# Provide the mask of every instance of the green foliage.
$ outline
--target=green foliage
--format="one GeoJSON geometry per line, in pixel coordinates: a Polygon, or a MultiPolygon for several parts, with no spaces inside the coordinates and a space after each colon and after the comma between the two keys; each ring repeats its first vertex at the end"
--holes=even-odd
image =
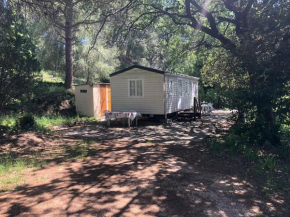
{"type": "MultiPolygon", "coordinates": [[[[218,153],[225,153],[231,155],[240,155],[244,156],[247,160],[257,162],[259,166],[259,168],[264,169],[274,170],[277,163],[277,157],[272,156],[274,155],[269,155],[263,154],[260,150],[258,143],[255,144],[255,141],[249,139],[248,134],[237,134],[232,130],[229,134],[217,139],[212,139],[209,144],[212,150],[218,153]]],[[[275,152],[274,148],[271,152],[275,152]]],[[[280,150],[283,147],[279,147],[280,150]]],[[[264,147],[267,148],[271,148],[269,147],[264,147]]]]}
{"type": "Polygon", "coordinates": [[[97,121],[99,120],[95,117],[78,117],[80,116],[72,117],[67,117],[61,116],[52,115],[48,116],[38,116],[35,118],[38,125],[43,127],[45,128],[49,128],[53,126],[57,126],[64,125],[64,126],[68,125],[70,126],[77,122],[84,123],[92,123],[97,121]]]}
{"type": "Polygon", "coordinates": [[[17,123],[16,125],[18,117],[16,115],[12,116],[14,115],[1,115],[0,118],[0,136],[6,133],[15,133],[17,130],[17,123]]]}
{"type": "Polygon", "coordinates": [[[24,158],[20,157],[17,153],[13,152],[9,152],[9,153],[0,156],[0,189],[4,191],[7,190],[13,190],[19,185],[24,183],[23,174],[24,171],[31,168],[36,168],[41,167],[47,163],[44,161],[40,161],[38,156],[31,156],[29,159],[28,157],[24,158]]]}
{"type": "Polygon", "coordinates": [[[287,180],[276,179],[270,176],[271,177],[268,177],[264,186],[263,187],[263,191],[266,195],[275,193],[276,192],[280,191],[287,192],[289,195],[290,191],[289,185],[287,180]]]}
{"type": "Polygon", "coordinates": [[[47,71],[43,70],[39,73],[42,75],[42,81],[46,83],[46,82],[55,83],[64,83],[64,77],[62,76],[58,73],[54,71],[47,71]]]}
{"type": "Polygon", "coordinates": [[[12,114],[10,115],[6,115],[0,116],[0,135],[6,133],[13,134],[18,132],[19,130],[40,132],[45,133],[50,132],[50,128],[54,126],[61,126],[59,125],[68,126],[72,126],[77,123],[93,123],[99,121],[96,117],[78,117],[80,116],[71,117],[52,115],[43,115],[39,116],[30,114],[26,115],[16,114],[12,114]],[[21,125],[21,121],[23,122],[21,125]]]}
{"type": "MultiPolygon", "coordinates": [[[[172,68],[178,67],[183,73],[194,68],[194,62],[202,62],[202,87],[215,89],[209,96],[205,90],[203,96],[210,100],[217,100],[218,104],[228,102],[225,106],[239,110],[241,123],[246,115],[251,124],[247,124],[248,130],[255,129],[260,132],[258,140],[261,145],[267,141],[274,145],[279,144],[278,128],[275,122],[275,116],[282,116],[289,113],[290,76],[289,71],[290,40],[289,33],[289,13],[285,13],[290,7],[289,2],[265,1],[210,1],[206,3],[202,1],[158,1],[146,0],[141,12],[150,14],[154,11],[161,14],[155,23],[168,25],[167,30],[172,30],[170,36],[166,39],[169,55],[166,63],[172,68]],[[191,56],[193,47],[198,51],[198,55],[191,56]],[[183,58],[190,58],[192,61],[184,61],[183,58]],[[206,15],[200,11],[206,11],[206,15]]],[[[148,23],[148,17],[144,16],[144,23],[148,23]]]]}
{"type": "Polygon", "coordinates": [[[284,120],[281,124],[280,130],[279,132],[281,136],[281,141],[284,146],[288,146],[290,149],[290,116],[288,116],[288,117],[284,119],[284,120]]]}
{"type": "Polygon", "coordinates": [[[246,156],[247,160],[252,161],[253,161],[257,160],[259,156],[258,155],[257,151],[253,150],[249,149],[251,148],[246,148],[244,152],[245,156],[246,156]]]}
{"type": "Polygon", "coordinates": [[[46,163],[44,162],[40,162],[37,160],[37,156],[34,156],[30,158],[22,158],[15,152],[8,152],[10,153],[1,156],[0,159],[0,174],[11,171],[12,170],[18,172],[28,167],[32,167],[44,165],[46,163]]]}
{"type": "Polygon", "coordinates": [[[221,153],[224,149],[223,144],[219,143],[215,141],[213,143],[212,141],[211,148],[212,150],[217,153],[221,153]]]}
{"type": "Polygon", "coordinates": [[[81,159],[85,157],[87,153],[87,148],[84,146],[77,144],[71,147],[67,147],[66,151],[67,153],[66,157],[64,158],[69,159],[81,159]]]}
{"type": "Polygon", "coordinates": [[[24,115],[18,119],[17,124],[18,126],[19,124],[20,129],[24,130],[28,130],[34,128],[36,124],[36,122],[33,115],[31,114],[26,114],[24,115]]]}
{"type": "MultiPolygon", "coordinates": [[[[74,75],[78,77],[82,78],[82,83],[87,83],[92,84],[90,83],[104,82],[109,83],[109,74],[113,72],[119,64],[119,62],[117,59],[118,51],[115,46],[106,46],[103,41],[99,39],[94,48],[92,48],[92,41],[93,39],[91,35],[87,35],[87,37],[85,41],[76,45],[74,69],[75,70],[74,75]]],[[[76,83],[76,80],[73,81],[76,83]]]]}
{"type": "Polygon", "coordinates": [[[37,81],[32,88],[32,93],[29,101],[22,101],[25,109],[32,112],[36,114],[59,114],[71,116],[76,114],[74,106],[74,93],[70,90],[65,89],[61,83],[54,83],[37,81]]]}
{"type": "Polygon", "coordinates": [[[29,93],[31,84],[33,83],[34,72],[39,70],[39,64],[36,58],[35,51],[35,46],[27,33],[25,23],[22,17],[14,11],[8,7],[5,8],[1,3],[0,8],[0,110],[7,106],[10,102],[17,98],[24,93],[29,93]]]}
{"type": "Polygon", "coordinates": [[[18,97],[18,99],[14,101],[9,104],[9,109],[15,112],[27,112],[41,115],[44,114],[55,114],[68,115],[68,116],[72,115],[76,115],[74,104],[74,93],[70,90],[65,89],[62,83],[54,83],[38,81],[36,80],[33,85],[31,85],[30,89],[30,93],[22,93],[22,95],[18,97]]]}
{"type": "Polygon", "coordinates": [[[52,116],[38,116],[35,118],[38,125],[41,126],[45,128],[49,128],[53,126],[68,125],[73,123],[75,119],[76,118],[70,117],[72,118],[68,118],[60,116],[50,115],[52,116]]]}
{"type": "Polygon", "coordinates": [[[259,162],[259,167],[263,169],[270,169],[268,170],[273,171],[275,169],[277,162],[277,160],[275,156],[265,156],[261,158],[259,162]]]}
{"type": "Polygon", "coordinates": [[[0,119],[0,124],[1,126],[5,126],[9,128],[15,127],[14,126],[16,123],[16,119],[18,119],[14,116],[8,115],[4,115],[2,116],[1,114],[0,119]]]}

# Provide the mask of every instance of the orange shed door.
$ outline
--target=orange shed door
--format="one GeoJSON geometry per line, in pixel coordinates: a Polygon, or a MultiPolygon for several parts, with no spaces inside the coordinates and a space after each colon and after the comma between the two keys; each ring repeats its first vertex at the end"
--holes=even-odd
{"type": "Polygon", "coordinates": [[[100,93],[101,109],[101,116],[104,116],[104,111],[106,110],[110,110],[111,112],[111,92],[110,85],[106,84],[101,84],[100,87],[100,93]]]}
{"type": "Polygon", "coordinates": [[[108,95],[107,93],[108,106],[108,110],[112,111],[110,110],[112,110],[111,105],[111,90],[110,85],[107,85],[107,91],[108,95]]]}
{"type": "Polygon", "coordinates": [[[104,111],[107,110],[107,96],[106,91],[107,93],[106,89],[106,85],[100,85],[100,94],[101,110],[101,116],[104,116],[104,111]]]}

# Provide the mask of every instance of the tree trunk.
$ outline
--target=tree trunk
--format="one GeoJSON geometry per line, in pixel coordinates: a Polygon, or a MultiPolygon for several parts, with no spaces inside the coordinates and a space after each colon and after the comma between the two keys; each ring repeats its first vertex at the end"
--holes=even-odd
{"type": "Polygon", "coordinates": [[[70,0],[67,4],[67,14],[65,26],[65,49],[66,63],[66,67],[65,72],[66,70],[65,79],[65,88],[69,89],[72,88],[73,80],[73,47],[72,43],[73,39],[73,33],[72,29],[73,19],[73,8],[72,3],[70,0]]]}

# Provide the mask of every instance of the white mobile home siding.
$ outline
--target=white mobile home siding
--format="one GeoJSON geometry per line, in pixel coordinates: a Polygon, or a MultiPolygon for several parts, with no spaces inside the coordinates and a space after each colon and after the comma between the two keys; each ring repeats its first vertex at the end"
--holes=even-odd
{"type": "Polygon", "coordinates": [[[196,79],[189,78],[184,76],[180,76],[165,74],[165,82],[166,92],[165,97],[166,95],[166,113],[168,114],[182,110],[188,109],[192,107],[193,107],[193,98],[195,97],[199,97],[197,96],[198,90],[197,92],[198,84],[198,80],[196,79]],[[177,88],[178,90],[178,80],[182,80],[182,97],[180,97],[179,98],[177,88]],[[172,89],[173,89],[172,93],[169,92],[169,84],[171,80],[173,85],[172,89]],[[186,92],[186,82],[189,82],[189,92],[187,95],[186,92]]]}
{"type": "Polygon", "coordinates": [[[164,114],[164,99],[164,75],[157,73],[148,71],[142,69],[134,68],[124,72],[111,77],[111,87],[112,107],[112,111],[116,111],[116,112],[132,110],[139,112],[143,114],[153,114],[160,115],[164,114]],[[130,79],[143,79],[143,97],[135,98],[129,97],[128,84],[130,79]]]}

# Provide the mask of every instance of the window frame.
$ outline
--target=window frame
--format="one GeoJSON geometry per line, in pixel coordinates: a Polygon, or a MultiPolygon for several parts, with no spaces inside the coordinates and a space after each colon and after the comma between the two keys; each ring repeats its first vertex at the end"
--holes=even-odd
{"type": "Polygon", "coordinates": [[[193,93],[192,91],[192,96],[197,97],[198,93],[198,82],[194,81],[192,81],[192,89],[193,93]]]}
{"type": "Polygon", "coordinates": [[[144,98],[144,79],[128,79],[128,97],[131,98],[144,98]],[[142,96],[137,96],[137,81],[141,81],[142,87],[142,96]],[[135,96],[131,96],[130,93],[130,82],[133,81],[135,82],[134,88],[135,87],[134,93],[135,91],[135,96]]]}
{"type": "Polygon", "coordinates": [[[186,80],[185,81],[185,96],[189,96],[190,94],[190,81],[186,80]]]}
{"type": "Polygon", "coordinates": [[[177,79],[177,97],[183,97],[183,79],[177,79]],[[179,81],[181,84],[181,91],[179,94],[179,81]]]}
{"type": "Polygon", "coordinates": [[[174,84],[174,80],[171,78],[169,78],[168,83],[168,92],[170,96],[174,95],[174,90],[173,86],[174,84]],[[169,88],[171,87],[171,89],[169,88]],[[171,86],[170,85],[171,83],[171,86]]]}

